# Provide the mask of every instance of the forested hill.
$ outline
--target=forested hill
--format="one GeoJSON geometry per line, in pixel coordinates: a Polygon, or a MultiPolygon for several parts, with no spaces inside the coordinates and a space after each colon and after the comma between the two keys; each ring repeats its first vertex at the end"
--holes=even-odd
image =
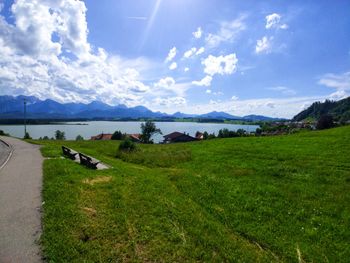
{"type": "Polygon", "coordinates": [[[349,121],[350,119],[350,97],[337,101],[333,101],[327,100],[326,101],[322,103],[320,102],[316,102],[312,104],[312,105],[295,116],[294,115],[293,121],[301,121],[306,119],[311,120],[317,120],[320,116],[325,115],[330,115],[337,121],[349,121]]]}

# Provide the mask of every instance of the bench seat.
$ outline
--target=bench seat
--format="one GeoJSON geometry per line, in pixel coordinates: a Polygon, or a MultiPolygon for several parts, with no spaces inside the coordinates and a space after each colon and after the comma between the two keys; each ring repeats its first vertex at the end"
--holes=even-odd
{"type": "Polygon", "coordinates": [[[62,146],[62,150],[64,155],[73,160],[75,160],[78,153],[79,152],[74,151],[74,150],[69,148],[65,146],[62,146]]]}
{"type": "Polygon", "coordinates": [[[80,163],[92,169],[97,169],[97,165],[101,162],[100,161],[84,154],[80,153],[79,152],[80,163]]]}

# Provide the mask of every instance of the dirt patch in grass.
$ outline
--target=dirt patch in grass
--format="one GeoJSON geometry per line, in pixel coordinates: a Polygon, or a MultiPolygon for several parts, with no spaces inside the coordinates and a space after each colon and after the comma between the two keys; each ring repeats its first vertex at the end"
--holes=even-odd
{"type": "Polygon", "coordinates": [[[88,215],[92,217],[95,217],[97,213],[97,211],[95,209],[87,207],[83,207],[82,210],[88,215]]]}
{"type": "Polygon", "coordinates": [[[92,179],[85,179],[84,178],[83,183],[87,184],[92,185],[100,183],[106,183],[111,181],[112,179],[112,177],[110,176],[102,176],[104,177],[100,177],[92,179]]]}

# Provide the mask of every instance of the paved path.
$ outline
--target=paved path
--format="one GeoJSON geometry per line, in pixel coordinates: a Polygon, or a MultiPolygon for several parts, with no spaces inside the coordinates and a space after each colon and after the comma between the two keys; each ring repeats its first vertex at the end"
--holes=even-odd
{"type": "Polygon", "coordinates": [[[13,147],[13,153],[7,164],[0,170],[0,263],[15,262],[41,262],[41,253],[40,248],[37,242],[40,237],[41,231],[41,216],[40,212],[41,204],[42,168],[43,159],[39,150],[39,146],[33,145],[14,138],[4,137],[0,137],[13,147]]]}

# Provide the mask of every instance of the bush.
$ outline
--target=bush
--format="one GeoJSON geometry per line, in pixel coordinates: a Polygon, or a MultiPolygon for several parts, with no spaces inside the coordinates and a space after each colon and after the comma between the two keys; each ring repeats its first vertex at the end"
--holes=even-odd
{"type": "Polygon", "coordinates": [[[136,150],[136,144],[129,139],[126,139],[122,141],[119,146],[119,151],[122,151],[131,152],[136,150]]]}

